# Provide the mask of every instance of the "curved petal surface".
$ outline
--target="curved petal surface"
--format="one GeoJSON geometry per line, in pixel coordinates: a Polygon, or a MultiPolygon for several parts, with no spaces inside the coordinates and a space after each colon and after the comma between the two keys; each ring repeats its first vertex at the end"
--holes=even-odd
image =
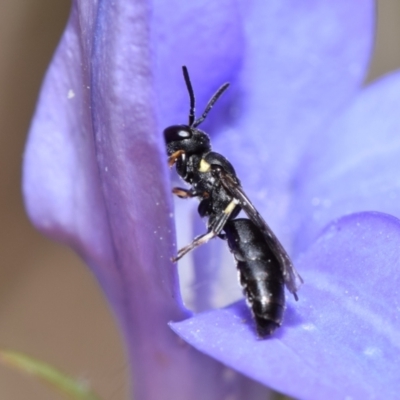
{"type": "Polygon", "coordinates": [[[400,217],[400,121],[398,115],[400,107],[400,71],[381,79],[362,91],[352,104],[335,122],[327,131],[316,135],[299,168],[294,187],[292,208],[290,216],[297,226],[296,250],[301,251],[307,247],[322,227],[331,220],[345,214],[367,210],[381,211],[400,217]]]}
{"type": "Polygon", "coordinates": [[[340,1],[268,1],[258,0],[251,3],[243,2],[243,21],[245,28],[246,50],[239,80],[239,87],[233,96],[236,100],[230,111],[230,121],[233,126],[218,137],[215,148],[231,160],[255,204],[263,213],[284,242],[290,242],[285,237],[288,230],[285,219],[290,199],[290,185],[292,176],[312,134],[325,126],[359,89],[365,75],[371,52],[374,30],[374,0],[340,1]]]}
{"type": "MultiPolygon", "coordinates": [[[[223,97],[230,96],[228,108],[218,102],[210,114],[220,119],[220,133],[213,140],[216,149],[230,160],[241,178],[244,189],[287,249],[290,250],[295,224],[287,215],[293,198],[293,206],[297,206],[296,197],[292,196],[292,177],[313,132],[323,130],[358,91],[363,80],[372,48],[374,28],[374,2],[370,0],[346,1],[265,1],[241,2],[240,20],[244,30],[243,64],[232,86],[223,97]]],[[[234,265],[232,261],[222,262],[221,249],[225,244],[216,243],[213,249],[203,249],[195,254],[196,276],[198,280],[197,303],[202,310],[207,306],[230,302],[236,295],[235,290],[226,291],[227,281],[230,288],[234,288],[237,284],[226,279],[234,265]]]]}
{"type": "Polygon", "coordinates": [[[31,220],[43,233],[70,244],[89,264],[102,285],[125,333],[133,374],[135,399],[221,399],[233,393],[251,394],[255,400],[265,393],[265,389],[243,377],[225,380],[226,368],[180,342],[167,326],[167,321],[184,319],[189,313],[182,306],[177,283],[176,269],[169,259],[175,252],[172,215],[163,139],[157,126],[151,46],[151,13],[146,1],[129,2],[101,0],[89,2],[74,2],[68,25],[46,77],[27,144],[24,163],[24,191],[26,206],[31,220]]]}
{"type": "Polygon", "coordinates": [[[388,215],[377,213],[359,213],[345,217],[330,225],[305,254],[296,263],[306,282],[299,294],[300,300],[295,304],[289,298],[289,305],[283,325],[271,339],[257,340],[250,314],[243,301],[225,309],[208,312],[171,326],[183,338],[198,349],[260,382],[297,398],[308,399],[353,399],[396,398],[400,388],[400,301],[398,296],[400,259],[400,220],[388,215]]]}
{"type": "MultiPolygon", "coordinates": [[[[188,123],[189,97],[183,77],[182,70],[182,64],[187,66],[195,92],[198,113],[202,112],[210,97],[219,86],[226,81],[235,82],[240,71],[244,55],[244,29],[241,19],[237,0],[195,0],[191,1],[173,0],[166,2],[162,0],[153,0],[152,21],[152,37],[155,65],[155,78],[157,90],[157,99],[159,107],[159,121],[161,130],[170,125],[188,123]]],[[[210,118],[204,125],[212,126],[219,122],[211,113],[210,118]]],[[[226,102],[230,96],[224,96],[222,102],[226,102]]]]}
{"type": "Polygon", "coordinates": [[[73,7],[68,25],[45,79],[34,119],[32,123],[24,156],[23,179],[23,187],[26,208],[31,219],[39,229],[61,240],[73,242],[75,246],[86,247],[92,249],[91,258],[108,258],[110,253],[109,238],[105,222],[105,209],[99,185],[93,140],[93,133],[90,114],[90,69],[89,60],[83,55],[91,52],[91,43],[90,39],[93,34],[93,15],[96,11],[96,5],[91,3],[92,7],[86,7],[79,12],[77,6],[73,7]],[[81,32],[84,25],[86,32],[81,32]],[[80,64],[81,68],[73,68],[80,64]]]}

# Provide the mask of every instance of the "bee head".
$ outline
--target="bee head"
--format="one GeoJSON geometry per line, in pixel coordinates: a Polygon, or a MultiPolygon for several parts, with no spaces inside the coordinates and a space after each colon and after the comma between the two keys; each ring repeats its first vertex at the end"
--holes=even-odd
{"type": "Polygon", "coordinates": [[[164,136],[166,144],[168,157],[180,150],[184,151],[189,156],[193,154],[202,154],[211,151],[211,146],[209,136],[205,132],[187,125],[174,125],[166,128],[164,131],[164,136]]]}
{"type": "Polygon", "coordinates": [[[228,88],[229,84],[227,83],[223,84],[216,92],[209,101],[203,113],[199,118],[195,119],[195,100],[194,93],[186,66],[182,67],[185,82],[189,93],[190,100],[189,121],[189,125],[175,125],[168,127],[164,130],[164,136],[167,148],[168,157],[179,151],[182,151],[188,155],[196,154],[200,155],[207,152],[211,151],[211,146],[209,137],[205,132],[198,129],[197,128],[206,118],[209,112],[222,93],[228,88]]]}

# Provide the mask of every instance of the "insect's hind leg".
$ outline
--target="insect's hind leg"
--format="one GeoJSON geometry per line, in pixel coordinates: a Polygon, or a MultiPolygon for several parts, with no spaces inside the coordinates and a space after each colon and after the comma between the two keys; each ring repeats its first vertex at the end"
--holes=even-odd
{"type": "Polygon", "coordinates": [[[211,239],[215,237],[220,235],[225,225],[234,211],[237,204],[235,200],[232,200],[223,212],[222,212],[215,217],[209,227],[208,232],[195,238],[190,244],[186,246],[179,250],[176,257],[172,258],[172,261],[176,262],[186,254],[197,247],[208,242],[211,239]]]}
{"type": "Polygon", "coordinates": [[[208,242],[208,241],[216,236],[218,234],[211,230],[211,231],[197,237],[188,245],[179,250],[176,257],[172,258],[172,262],[176,262],[180,259],[186,254],[197,247],[208,242]]]}

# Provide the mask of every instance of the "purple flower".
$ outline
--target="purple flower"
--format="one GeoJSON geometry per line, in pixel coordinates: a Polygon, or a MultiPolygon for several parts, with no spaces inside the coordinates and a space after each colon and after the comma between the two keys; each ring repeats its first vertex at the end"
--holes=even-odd
{"type": "MultiPolygon", "coordinates": [[[[181,399],[264,398],[263,388],[243,376],[300,398],[349,398],[395,397],[400,388],[398,383],[400,330],[397,268],[400,263],[400,222],[393,216],[362,211],[378,211],[400,216],[399,181],[396,168],[400,150],[397,116],[400,100],[400,76],[394,74],[361,91],[361,87],[373,43],[373,0],[271,1],[155,1],[151,6],[145,1],[74,1],[70,20],[47,75],[30,132],[24,162],[24,191],[27,209],[33,223],[45,234],[69,244],[83,257],[100,282],[124,333],[133,374],[135,399],[181,399]],[[222,82],[230,81],[232,86],[203,126],[211,132],[215,149],[228,157],[237,170],[250,197],[288,248],[306,282],[296,304],[290,300],[284,324],[270,340],[258,341],[249,312],[242,303],[194,316],[182,305],[175,266],[169,261],[175,250],[169,177],[161,129],[169,125],[187,121],[188,98],[181,74],[184,63],[189,69],[200,107],[222,82]],[[166,324],[172,321],[174,330],[194,347],[245,375],[237,374],[181,341],[166,324]],[[351,214],[334,222],[318,237],[325,224],[346,214],[351,214]]],[[[209,308],[216,268],[219,250],[210,245],[196,253],[198,285],[192,292],[196,308],[209,308]]],[[[233,271],[233,260],[226,264],[233,271]]]]}

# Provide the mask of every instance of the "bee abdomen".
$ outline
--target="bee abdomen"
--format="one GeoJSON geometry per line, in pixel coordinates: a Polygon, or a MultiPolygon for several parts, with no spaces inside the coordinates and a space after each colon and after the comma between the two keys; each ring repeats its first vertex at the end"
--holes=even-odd
{"type": "Polygon", "coordinates": [[[236,219],[228,222],[224,228],[229,246],[236,260],[239,273],[239,277],[247,302],[253,313],[257,329],[259,336],[264,337],[273,333],[273,331],[281,325],[285,306],[284,281],[281,265],[267,244],[263,235],[255,224],[250,219],[236,219]]]}
{"type": "Polygon", "coordinates": [[[237,267],[239,271],[240,281],[248,303],[253,313],[256,322],[258,334],[263,337],[272,334],[274,330],[280,326],[282,322],[285,305],[284,283],[281,279],[281,273],[276,274],[272,271],[267,271],[272,265],[264,260],[257,260],[255,261],[237,261],[237,267]]]}

